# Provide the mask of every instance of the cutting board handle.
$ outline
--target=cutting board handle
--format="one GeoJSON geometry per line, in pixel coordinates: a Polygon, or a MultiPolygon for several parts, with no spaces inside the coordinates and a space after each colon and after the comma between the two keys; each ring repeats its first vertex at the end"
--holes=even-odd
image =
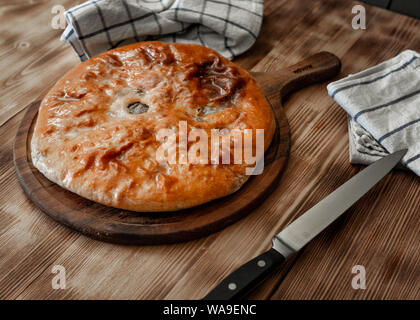
{"type": "Polygon", "coordinates": [[[289,73],[288,80],[286,80],[282,87],[281,92],[282,98],[295,91],[312,84],[322,82],[335,76],[340,72],[341,66],[341,62],[338,57],[331,53],[324,51],[311,56],[308,58],[298,63],[287,68],[284,73],[289,73]]]}
{"type": "Polygon", "coordinates": [[[259,73],[252,73],[254,77],[255,77],[267,96],[279,95],[279,98],[282,99],[289,94],[302,88],[312,84],[322,82],[337,75],[340,71],[341,67],[341,62],[339,58],[332,53],[324,51],[313,55],[296,64],[275,72],[259,73]]]}

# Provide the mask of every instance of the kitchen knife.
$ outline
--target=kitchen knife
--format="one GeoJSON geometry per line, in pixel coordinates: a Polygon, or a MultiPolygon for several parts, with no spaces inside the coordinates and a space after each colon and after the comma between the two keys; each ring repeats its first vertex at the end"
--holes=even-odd
{"type": "Polygon", "coordinates": [[[284,262],[287,257],[298,251],[328,226],[355,203],[389,172],[403,157],[406,153],[408,149],[404,149],[389,155],[375,162],[353,177],[286,227],[286,228],[272,238],[272,248],[266,252],[251,260],[240,267],[228,276],[208,294],[204,298],[204,300],[226,300],[238,298],[244,295],[266,276],[277,267],[284,262]]]}

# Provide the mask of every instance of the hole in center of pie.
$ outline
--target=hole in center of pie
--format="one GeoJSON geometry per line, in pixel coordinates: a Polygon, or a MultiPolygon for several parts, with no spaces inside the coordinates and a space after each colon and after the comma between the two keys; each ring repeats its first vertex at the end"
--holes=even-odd
{"type": "Polygon", "coordinates": [[[195,110],[195,114],[192,118],[196,121],[204,121],[204,118],[208,115],[214,114],[217,113],[221,112],[226,109],[225,108],[216,106],[198,106],[195,110]]]}
{"type": "Polygon", "coordinates": [[[140,114],[148,112],[149,108],[149,106],[140,102],[136,102],[129,104],[127,107],[129,113],[134,114],[140,114]]]}

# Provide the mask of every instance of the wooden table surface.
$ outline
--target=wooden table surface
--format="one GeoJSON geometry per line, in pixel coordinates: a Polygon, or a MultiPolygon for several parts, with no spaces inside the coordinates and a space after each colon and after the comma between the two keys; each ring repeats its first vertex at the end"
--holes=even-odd
{"type": "MultiPolygon", "coordinates": [[[[358,172],[362,167],[349,164],[346,114],[327,94],[326,83],[312,86],[292,95],[285,106],[292,133],[291,157],[278,187],[261,206],[244,219],[220,232],[198,240],[174,245],[148,246],[125,246],[102,243],[73,232],[51,220],[27,200],[17,181],[12,162],[12,144],[26,105],[42,96],[49,87],[68,70],[79,62],[72,48],[58,39],[62,31],[50,27],[52,5],[62,3],[67,10],[78,1],[0,0],[0,82],[0,142],[0,299],[196,299],[202,297],[223,278],[237,267],[269,247],[272,235],[358,172]],[[54,290],[51,285],[53,265],[63,265],[66,270],[67,287],[63,290],[54,290]]],[[[287,263],[285,267],[268,278],[250,297],[256,299],[420,299],[420,179],[411,172],[395,171],[390,174],[342,217],[287,263]],[[351,287],[354,265],[363,265],[366,271],[366,290],[356,290],[351,287]]],[[[391,57],[406,49],[420,50],[420,21],[365,4],[367,16],[367,30],[352,30],[352,6],[361,3],[345,0],[323,0],[310,1],[266,0],[262,31],[254,47],[235,61],[252,71],[274,71],[322,50],[331,51],[342,59],[343,67],[338,78],[357,72],[391,57]]]]}

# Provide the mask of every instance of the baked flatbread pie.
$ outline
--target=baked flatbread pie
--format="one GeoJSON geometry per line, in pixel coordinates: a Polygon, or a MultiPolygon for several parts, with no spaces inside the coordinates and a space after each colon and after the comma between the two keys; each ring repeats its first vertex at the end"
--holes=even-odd
{"type": "MultiPolygon", "coordinates": [[[[233,163],[233,152],[236,147],[232,141],[227,150],[221,150],[217,160],[209,154],[213,144],[208,142],[209,163],[180,160],[174,163],[158,157],[159,151],[170,137],[161,138],[161,132],[174,133],[177,145],[186,140],[181,136],[181,128],[186,128],[187,134],[199,129],[211,137],[212,131],[222,138],[234,131],[247,129],[252,130],[254,141],[257,129],[264,129],[264,151],[269,145],[276,127],[272,110],[254,79],[245,71],[211,49],[196,45],[184,44],[168,44],[160,42],[140,42],[103,53],[80,64],[63,76],[46,95],[41,103],[31,142],[31,155],[34,166],[51,181],[81,196],[108,206],[137,211],[174,211],[198,205],[231,194],[240,188],[249,177],[244,171],[252,164],[246,163],[233,163]],[[232,161],[228,164],[220,158],[227,152],[232,161]]],[[[199,141],[187,135],[186,150],[191,151],[199,141]]],[[[207,159],[204,149],[198,149],[199,159],[207,159]]],[[[162,155],[169,155],[171,149],[162,155]]]]}

